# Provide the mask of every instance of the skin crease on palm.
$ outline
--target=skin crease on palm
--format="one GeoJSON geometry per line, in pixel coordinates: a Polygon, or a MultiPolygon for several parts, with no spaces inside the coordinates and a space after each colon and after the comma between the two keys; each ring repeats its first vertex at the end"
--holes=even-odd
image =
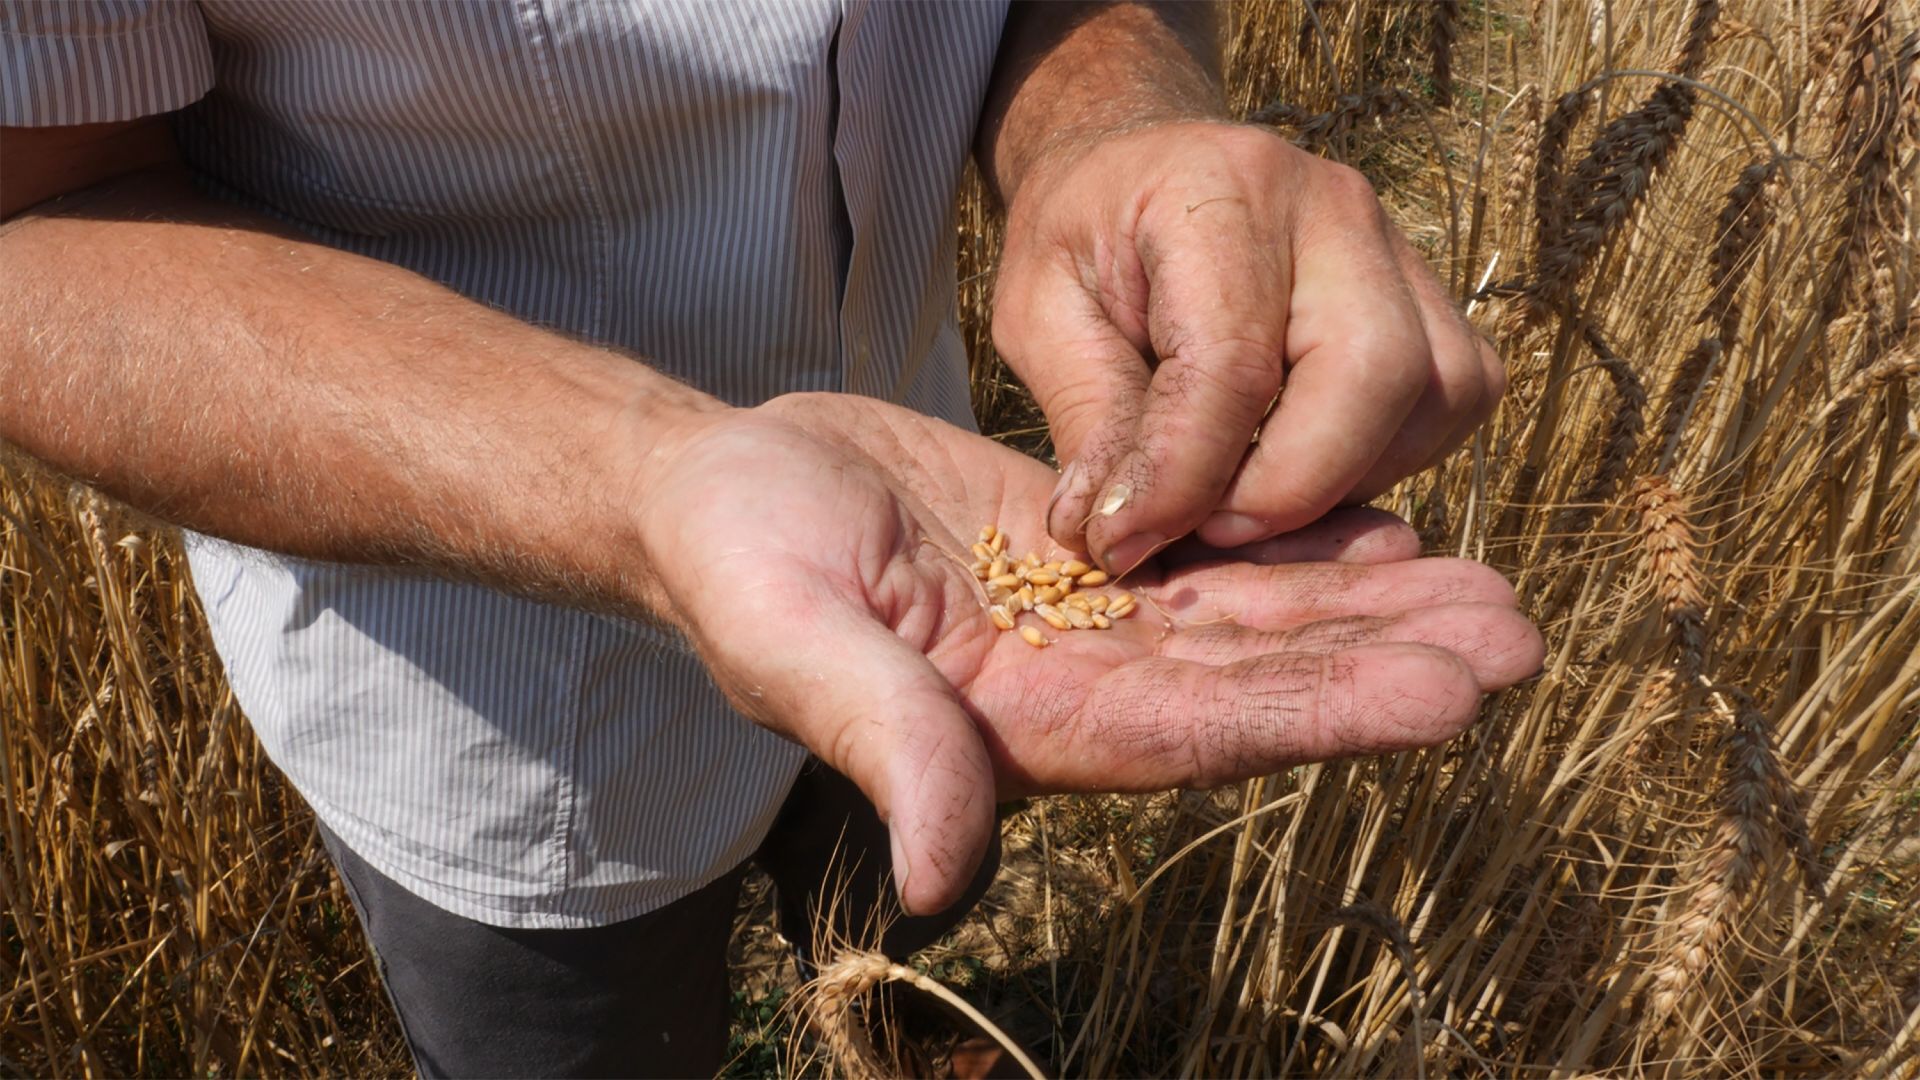
{"type": "Polygon", "coordinates": [[[794,395],[717,416],[687,436],[640,495],[652,562],[689,635],[727,694],[747,715],[803,743],[861,785],[891,825],[903,899],[909,911],[937,911],[957,897],[985,850],[998,799],[1062,791],[1141,791],[1225,783],[1306,761],[1432,745],[1464,729],[1483,694],[1533,674],[1544,649],[1503,578],[1475,562],[1412,558],[1418,543],[1403,522],[1375,510],[1340,511],[1304,531],[1182,566],[1176,549],[1121,583],[1149,602],[1109,631],[1047,632],[1055,643],[1041,650],[993,627],[964,554],[982,523],[998,523],[1017,551],[1061,552],[1046,537],[1044,510],[1057,478],[1052,469],[988,439],[884,403],[841,395],[794,395]],[[753,503],[712,498],[713,477],[755,476],[753,503]]]}
{"type": "Polygon", "coordinates": [[[160,117],[39,143],[8,158],[1,213],[117,176],[95,216],[58,213],[9,232],[8,251],[46,251],[47,270],[0,280],[0,291],[74,333],[72,346],[48,350],[31,334],[0,341],[0,359],[31,391],[3,418],[9,440],[160,515],[250,545],[341,561],[410,561],[549,599],[593,604],[682,629],[736,706],[854,779],[889,821],[904,905],[930,912],[957,898],[988,844],[997,800],[1034,792],[1151,790],[1222,783],[1310,760],[1436,744],[1470,724],[1482,694],[1532,674],[1544,649],[1498,574],[1469,562],[1422,558],[1407,526],[1376,511],[1337,510],[1440,458],[1487,416],[1505,378],[1357,174],[1224,117],[1209,6],[1051,3],[1012,11],[976,150],[1009,215],[992,328],[996,346],[1044,409],[1070,480],[987,439],[889,405],[841,394],[795,395],[736,410],[620,358],[524,327],[394,268],[277,234],[271,221],[191,195],[160,117]],[[1125,579],[1147,602],[1113,629],[1062,634],[1044,650],[993,628],[961,555],[985,522],[1007,530],[1019,551],[1074,551],[1124,571],[1129,542],[1195,535],[1225,550],[1169,548],[1125,579]],[[340,355],[289,367],[279,347],[289,324],[340,355]],[[113,282],[110,312],[82,305],[77,266],[113,282]],[[125,431],[169,432],[167,455],[127,457],[125,431]],[[1093,514],[1116,482],[1131,494],[1110,516],[1093,514]],[[467,514],[509,492],[518,513],[467,514]]]}

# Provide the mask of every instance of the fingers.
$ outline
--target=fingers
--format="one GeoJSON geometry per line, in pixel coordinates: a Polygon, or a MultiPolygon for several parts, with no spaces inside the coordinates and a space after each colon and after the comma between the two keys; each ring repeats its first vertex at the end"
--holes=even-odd
{"type": "Polygon", "coordinates": [[[1172,635],[1159,646],[1160,655],[1211,664],[1228,664],[1274,653],[1328,653],[1371,643],[1405,643],[1429,645],[1453,653],[1468,665],[1483,692],[1503,689],[1536,674],[1544,657],[1544,642],[1533,624],[1512,607],[1499,604],[1471,603],[1418,608],[1390,617],[1361,616],[1324,620],[1283,631],[1262,631],[1231,624],[1205,626],[1172,635]]]}
{"type": "Polygon", "coordinates": [[[1239,545],[1284,528],[1332,503],[1364,501],[1439,460],[1489,416],[1505,384],[1504,373],[1489,344],[1466,323],[1429,268],[1382,212],[1362,182],[1348,178],[1334,185],[1345,192],[1322,197],[1329,205],[1347,205],[1351,232],[1301,230],[1289,347],[1296,360],[1285,394],[1219,509],[1200,529],[1200,537],[1216,545],[1239,545]],[[1364,215],[1372,230],[1358,226],[1364,215]]]}
{"type": "Polygon", "coordinates": [[[1490,343],[1468,324],[1429,267],[1398,230],[1391,230],[1388,239],[1415,296],[1432,354],[1432,374],[1427,388],[1404,424],[1365,478],[1349,494],[1349,500],[1363,500],[1385,492],[1402,478],[1439,463],[1490,417],[1505,387],[1504,369],[1490,343]]]}
{"type": "Polygon", "coordinates": [[[1406,522],[1390,512],[1368,507],[1340,507],[1301,529],[1234,548],[1213,548],[1192,537],[1175,543],[1159,557],[1161,567],[1172,568],[1211,561],[1233,561],[1267,565],[1286,563],[1323,562],[1370,564],[1403,561],[1420,555],[1420,538],[1406,522]]]}
{"type": "Polygon", "coordinates": [[[1372,469],[1431,382],[1431,354],[1417,300],[1387,239],[1388,225],[1368,183],[1352,170],[1328,165],[1314,171],[1292,234],[1293,285],[1289,300],[1288,352],[1293,361],[1286,390],[1261,430],[1261,438],[1223,498],[1218,513],[1201,527],[1200,538],[1217,546],[1232,546],[1305,525],[1342,500],[1372,469]]]}
{"type": "Polygon", "coordinates": [[[1061,748],[1064,773],[1057,778],[1070,787],[1118,791],[1213,786],[1275,771],[1298,763],[1362,754],[1390,752],[1436,744],[1464,730],[1477,713],[1481,692],[1475,674],[1460,658],[1444,650],[1417,644],[1367,644],[1326,654],[1278,653],[1216,667],[1172,658],[1149,658],[1118,668],[1096,685],[1070,735],[1076,745],[1061,748]]]}
{"type": "Polygon", "coordinates": [[[820,612],[805,619],[806,633],[793,633],[793,624],[777,619],[751,619],[727,627],[723,638],[728,651],[715,668],[736,673],[730,693],[747,713],[801,743],[860,787],[890,827],[895,881],[908,914],[942,911],[961,897],[987,849],[995,823],[996,790],[992,768],[976,726],[948,682],[927,658],[865,612],[830,604],[814,608],[820,597],[810,591],[790,604],[772,604],[820,612]]]}
{"type": "Polygon", "coordinates": [[[1215,205],[1160,207],[1167,220],[1143,222],[1142,248],[1152,296],[1148,325],[1152,351],[1159,361],[1137,415],[1114,415],[1077,462],[1087,471],[1083,498],[1063,508],[1086,523],[1085,548],[1110,572],[1125,573],[1168,542],[1190,532],[1213,511],[1240,466],[1284,378],[1288,329],[1284,299],[1290,289],[1290,272],[1283,243],[1264,237],[1240,200],[1215,205]]]}
{"type": "Polygon", "coordinates": [[[1237,547],[1304,526],[1340,503],[1364,500],[1436,461],[1486,419],[1505,381],[1490,347],[1461,319],[1439,283],[1386,217],[1368,183],[1351,169],[1312,160],[1263,136],[1257,145],[1236,137],[1222,157],[1224,171],[1196,170],[1140,206],[1121,234],[1100,245],[1077,233],[1017,238],[1023,250],[1049,253],[1006,260],[996,297],[995,342],[1046,411],[1064,469],[1048,512],[1047,529],[1060,544],[1087,552],[1109,572],[1123,573],[1191,531],[1213,548],[1237,547]],[[1245,179],[1288,177],[1285,198],[1245,179]]]}
{"type": "Polygon", "coordinates": [[[995,289],[993,327],[995,348],[1025,383],[1045,413],[1057,457],[1066,467],[1046,511],[1048,531],[1059,543],[1081,551],[1081,526],[1088,513],[1098,469],[1118,451],[1116,434],[1139,415],[1152,377],[1142,351],[1147,345],[1145,310],[1146,284],[1136,262],[1114,263],[1105,281],[1087,282],[1083,268],[1072,263],[1062,252],[1045,261],[1008,259],[995,289]]]}
{"type": "Polygon", "coordinates": [[[1453,604],[1492,604],[1514,609],[1518,603],[1511,585],[1497,571],[1467,559],[1425,558],[1371,566],[1320,564],[1256,566],[1228,562],[1176,570],[1154,592],[1155,600],[1184,626],[1219,621],[1262,630],[1284,630],[1325,619],[1358,616],[1389,616],[1419,608],[1453,604]]]}

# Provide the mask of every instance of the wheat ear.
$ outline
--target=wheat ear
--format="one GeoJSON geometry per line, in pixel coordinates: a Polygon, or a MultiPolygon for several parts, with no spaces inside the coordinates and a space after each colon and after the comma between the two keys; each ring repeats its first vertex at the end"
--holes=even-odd
{"type": "Polygon", "coordinates": [[[1687,499],[1662,476],[1641,477],[1633,489],[1633,499],[1638,516],[1643,565],[1662,604],[1662,614],[1670,632],[1682,691],[1696,683],[1704,668],[1706,646],[1704,581],[1697,564],[1698,537],[1692,524],[1687,499]]]}
{"type": "Polygon", "coordinates": [[[854,1005],[876,987],[891,982],[904,983],[937,998],[993,1038],[1033,1080],[1044,1080],[1044,1074],[1015,1041],[970,1004],[937,981],[874,951],[844,950],[803,989],[805,1014],[837,1065],[857,1077],[883,1077],[891,1072],[874,1048],[864,1022],[854,1005]]]}

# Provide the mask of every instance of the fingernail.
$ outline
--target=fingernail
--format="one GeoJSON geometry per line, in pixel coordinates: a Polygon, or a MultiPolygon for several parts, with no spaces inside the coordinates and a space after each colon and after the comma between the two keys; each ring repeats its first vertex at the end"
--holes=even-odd
{"type": "Polygon", "coordinates": [[[1068,463],[1063,470],[1046,508],[1046,517],[1050,521],[1056,504],[1066,495],[1078,477],[1080,469],[1080,463],[1077,459],[1068,463]]]}
{"type": "Polygon", "coordinates": [[[1267,525],[1257,518],[1235,512],[1215,512],[1203,523],[1201,531],[1206,542],[1215,547],[1233,547],[1249,543],[1265,537],[1270,531],[1267,525]]]}
{"type": "Polygon", "coordinates": [[[889,829],[890,850],[897,895],[902,912],[909,917],[915,915],[906,898],[906,891],[910,868],[901,839],[897,832],[889,829]]]}
{"type": "Polygon", "coordinates": [[[1108,571],[1116,577],[1124,576],[1168,543],[1168,538],[1156,533],[1147,532],[1132,535],[1120,541],[1109,548],[1103,561],[1108,571]]]}

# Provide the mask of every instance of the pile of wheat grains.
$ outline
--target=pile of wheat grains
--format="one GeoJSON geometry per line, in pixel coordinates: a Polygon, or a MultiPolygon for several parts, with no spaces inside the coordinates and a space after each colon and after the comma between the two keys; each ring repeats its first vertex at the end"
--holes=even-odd
{"type": "Polygon", "coordinates": [[[1033,647],[1044,647],[1051,642],[1036,626],[1019,624],[1019,616],[1030,612],[1056,631],[1108,629],[1137,610],[1137,599],[1124,589],[1110,594],[1087,591],[1109,583],[1108,573],[1078,559],[1043,561],[1036,552],[1028,552],[1023,559],[1008,556],[1008,535],[992,524],[983,526],[971,551],[974,559],[969,568],[986,589],[991,621],[1001,631],[1016,631],[1033,647]]]}

